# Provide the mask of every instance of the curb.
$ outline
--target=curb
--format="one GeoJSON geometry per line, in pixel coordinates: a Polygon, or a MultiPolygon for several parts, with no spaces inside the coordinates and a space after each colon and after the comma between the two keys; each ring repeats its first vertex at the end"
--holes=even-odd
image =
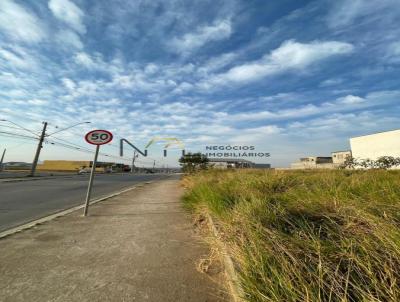
{"type": "MultiPolygon", "coordinates": [[[[44,217],[21,225],[7,230],[0,233],[0,239],[1,239],[14,234],[31,228],[39,224],[50,221],[58,217],[61,217],[83,208],[84,208],[85,204],[81,204],[83,205],[76,206],[44,217]]],[[[141,187],[145,184],[149,184],[153,182],[151,181],[143,184],[139,184],[122,190],[103,197],[101,197],[90,202],[90,205],[92,205],[119,195],[132,190],[136,188],[141,187]]]]}
{"type": "Polygon", "coordinates": [[[212,232],[222,253],[225,270],[228,276],[228,282],[231,294],[234,302],[242,302],[246,301],[241,297],[244,297],[244,292],[234,267],[232,259],[228,252],[228,250],[226,246],[222,240],[220,240],[220,236],[212,218],[210,214],[206,211],[205,215],[211,227],[212,232]]]}

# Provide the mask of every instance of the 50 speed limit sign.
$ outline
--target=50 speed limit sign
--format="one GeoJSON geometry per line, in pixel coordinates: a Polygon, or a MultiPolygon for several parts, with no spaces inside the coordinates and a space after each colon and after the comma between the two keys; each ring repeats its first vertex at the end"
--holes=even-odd
{"type": "Polygon", "coordinates": [[[108,131],[104,130],[93,130],[86,134],[85,139],[89,144],[97,145],[101,145],[106,144],[112,141],[113,137],[112,133],[108,131]]]}
{"type": "Polygon", "coordinates": [[[92,130],[85,135],[85,140],[90,144],[96,145],[96,149],[93,162],[91,164],[91,170],[88,187],[85,204],[84,211],[84,216],[87,216],[93,184],[94,177],[96,168],[102,168],[97,166],[97,162],[100,146],[108,143],[112,141],[113,137],[112,133],[108,131],[104,130],[92,130]]]}

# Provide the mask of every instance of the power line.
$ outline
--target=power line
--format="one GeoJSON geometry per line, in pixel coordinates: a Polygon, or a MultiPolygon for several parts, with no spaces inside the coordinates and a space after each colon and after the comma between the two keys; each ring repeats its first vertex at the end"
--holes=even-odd
{"type": "Polygon", "coordinates": [[[21,129],[16,127],[10,126],[0,125],[0,127],[6,128],[8,128],[4,130],[0,128],[1,132],[0,130],[1,133],[6,133],[10,135],[11,136],[16,136],[31,137],[33,139],[38,139],[37,137],[24,135],[23,133],[19,132],[13,132],[16,130],[21,131],[21,129]],[[14,131],[12,132],[10,132],[6,130],[14,131]]]}
{"type": "MultiPolygon", "coordinates": [[[[73,150],[80,151],[85,153],[94,154],[94,151],[82,146],[57,138],[58,140],[67,142],[68,143],[63,143],[57,142],[47,139],[46,141],[53,145],[62,147],[73,150]]],[[[121,157],[101,152],[100,151],[99,155],[110,158],[126,161],[131,161],[131,158],[123,157],[121,157]]],[[[138,163],[143,164],[150,164],[154,161],[147,161],[137,160],[138,163]]],[[[159,163],[158,161],[155,162],[159,163]]]]}
{"type": "MultiPolygon", "coordinates": [[[[137,162],[145,164],[152,164],[155,159],[151,157],[145,157],[150,160],[146,161],[147,160],[137,160],[137,162]]],[[[85,147],[75,144],[66,140],[55,137],[51,137],[54,139],[58,139],[59,140],[78,147],[79,148],[85,148],[85,147]]],[[[82,133],[74,133],[74,131],[72,130],[68,130],[65,132],[69,133],[68,132],[75,135],[82,135],[82,133]]],[[[107,147],[111,147],[115,148],[119,150],[120,148],[117,146],[109,144],[103,146],[107,147]]],[[[112,157],[118,159],[122,158],[117,156],[107,154],[109,155],[106,156],[112,157]]],[[[120,137],[121,138],[123,137],[117,134],[114,134],[114,137],[116,138],[120,137]]],[[[156,160],[157,164],[161,164],[159,160],[156,160]]],[[[105,153],[99,153],[99,155],[103,154],[105,153]]],[[[93,152],[95,151],[90,151],[93,152]]]]}
{"type": "MultiPolygon", "coordinates": [[[[57,142],[50,140],[47,139],[46,141],[53,145],[60,146],[66,148],[83,152],[87,153],[94,154],[94,151],[88,149],[84,147],[74,144],[72,144],[68,143],[68,144],[57,142]]],[[[132,160],[130,158],[120,157],[105,153],[99,153],[99,155],[103,156],[120,160],[128,161],[132,160]]]]}
{"type": "Polygon", "coordinates": [[[22,130],[20,128],[13,126],[4,125],[0,124],[0,127],[7,128],[15,129],[20,130],[22,130]]]}
{"type": "Polygon", "coordinates": [[[14,133],[5,131],[0,131],[0,134],[8,135],[10,137],[19,137],[29,139],[37,140],[39,138],[31,136],[30,136],[19,134],[14,133]]]}
{"type": "Polygon", "coordinates": [[[25,128],[25,127],[18,124],[12,121],[5,119],[0,119],[0,121],[7,122],[12,124],[17,127],[30,133],[36,136],[38,136],[38,134],[34,132],[29,129],[25,128]]]}
{"type": "MultiPolygon", "coordinates": [[[[51,138],[55,140],[49,140],[46,135],[45,142],[57,146],[63,147],[72,150],[79,151],[87,153],[94,154],[94,151],[80,145],[74,143],[67,140],[56,137],[51,138]]],[[[7,137],[28,140],[38,140],[37,134],[26,128],[17,124],[18,127],[2,125],[1,126],[7,128],[20,130],[21,129],[28,131],[36,136],[34,137],[21,134],[4,131],[0,131],[0,135],[7,137]]],[[[131,161],[131,158],[122,157],[102,152],[99,155],[119,160],[127,161],[131,161]]],[[[140,164],[151,164],[155,160],[158,164],[162,164],[158,161],[151,157],[147,157],[148,161],[139,159],[136,162],[140,164]]],[[[83,133],[73,133],[73,129],[64,129],[68,132],[72,134],[81,136],[83,133]]],[[[106,146],[118,149],[119,151],[119,146],[109,145],[104,145],[106,146]]],[[[122,137],[121,135],[115,134],[114,137],[122,137]]]]}

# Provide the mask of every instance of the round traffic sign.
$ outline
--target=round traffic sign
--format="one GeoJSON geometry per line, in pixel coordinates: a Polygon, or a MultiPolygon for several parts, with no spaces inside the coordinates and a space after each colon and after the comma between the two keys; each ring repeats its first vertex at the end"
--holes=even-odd
{"type": "Polygon", "coordinates": [[[95,145],[101,145],[106,144],[112,141],[113,137],[112,133],[108,131],[104,130],[92,130],[85,135],[85,140],[89,143],[95,145]]]}

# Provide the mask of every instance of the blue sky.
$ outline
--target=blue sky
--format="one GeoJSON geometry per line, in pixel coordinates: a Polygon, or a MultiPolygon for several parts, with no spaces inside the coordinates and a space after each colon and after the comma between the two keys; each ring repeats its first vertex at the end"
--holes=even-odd
{"type": "MultiPolygon", "coordinates": [[[[54,136],[53,141],[61,143],[60,139],[87,147],[82,137],[86,131],[95,128],[110,129],[116,136],[112,145],[103,148],[105,153],[118,155],[118,139],[124,137],[143,147],[153,136],[180,137],[189,151],[204,151],[204,146],[212,144],[240,144],[255,145],[257,150],[272,153],[269,161],[275,166],[285,166],[303,155],[329,155],[331,151],[349,149],[349,137],[385,130],[399,128],[400,74],[400,6],[398,0],[366,0],[304,1],[296,0],[264,1],[214,0],[210,1],[160,0],[145,1],[73,0],[0,0],[0,119],[7,119],[36,131],[40,130],[41,121],[49,121],[49,133],[81,121],[91,121],[92,125],[82,125],[54,136]]],[[[35,142],[4,135],[0,137],[0,148],[9,147],[8,160],[32,160],[35,142]]],[[[89,159],[92,155],[49,143],[43,149],[41,159],[89,159]]],[[[178,155],[177,150],[167,159],[161,159],[159,150],[150,150],[150,155],[158,160],[159,164],[174,164],[178,155]]],[[[0,131],[31,135],[5,122],[0,122],[0,131]]]]}

